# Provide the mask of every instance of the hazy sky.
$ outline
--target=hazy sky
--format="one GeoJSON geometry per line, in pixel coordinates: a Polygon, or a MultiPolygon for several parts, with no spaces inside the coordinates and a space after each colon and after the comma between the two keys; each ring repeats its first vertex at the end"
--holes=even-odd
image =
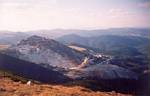
{"type": "Polygon", "coordinates": [[[0,30],[24,31],[30,30],[47,29],[63,28],[68,29],[94,29],[118,27],[150,27],[150,0],[0,0],[0,30]]]}

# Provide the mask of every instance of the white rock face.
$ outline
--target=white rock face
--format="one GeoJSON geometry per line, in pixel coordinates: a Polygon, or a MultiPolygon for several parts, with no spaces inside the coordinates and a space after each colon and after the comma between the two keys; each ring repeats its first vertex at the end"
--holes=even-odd
{"type": "Polygon", "coordinates": [[[48,64],[52,66],[54,66],[66,68],[73,66],[74,66],[74,63],[70,60],[69,59],[69,58],[61,56],[61,55],[49,49],[44,49],[34,48],[34,46],[26,45],[24,46],[20,46],[17,48],[14,49],[19,52],[20,52],[19,58],[27,61],[33,62],[39,64],[43,63],[44,64],[48,64]]]}
{"type": "Polygon", "coordinates": [[[77,52],[76,52],[72,49],[55,41],[47,39],[40,37],[34,36],[32,37],[31,37],[26,40],[21,41],[18,45],[9,48],[9,50],[10,50],[17,53],[13,53],[12,55],[17,54],[17,58],[38,64],[46,64],[55,67],[68,68],[77,66],[77,61],[79,57],[83,57],[77,52]]]}

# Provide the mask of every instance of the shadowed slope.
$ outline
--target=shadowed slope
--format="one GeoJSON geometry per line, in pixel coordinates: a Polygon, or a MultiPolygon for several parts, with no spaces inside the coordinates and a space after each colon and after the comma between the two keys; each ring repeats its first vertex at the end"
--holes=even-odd
{"type": "Polygon", "coordinates": [[[66,81],[71,80],[62,74],[56,71],[50,70],[52,69],[47,69],[36,64],[25,61],[9,56],[2,54],[0,54],[0,69],[2,69],[13,73],[14,74],[27,78],[32,79],[34,80],[43,82],[48,83],[59,83],[68,82],[66,81]]]}

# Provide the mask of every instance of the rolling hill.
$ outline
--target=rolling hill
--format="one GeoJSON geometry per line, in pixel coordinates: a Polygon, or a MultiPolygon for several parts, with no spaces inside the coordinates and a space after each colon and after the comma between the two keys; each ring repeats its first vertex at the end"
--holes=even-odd
{"type": "Polygon", "coordinates": [[[93,48],[99,49],[99,53],[100,52],[112,55],[117,55],[130,56],[134,56],[143,55],[144,53],[139,50],[139,47],[145,45],[150,45],[150,39],[141,37],[133,36],[124,36],[108,35],[101,36],[89,37],[83,37],[76,35],[72,34],[70,35],[66,35],[61,37],[57,39],[58,41],[65,44],[69,44],[71,43],[83,46],[85,46],[93,48]]]}

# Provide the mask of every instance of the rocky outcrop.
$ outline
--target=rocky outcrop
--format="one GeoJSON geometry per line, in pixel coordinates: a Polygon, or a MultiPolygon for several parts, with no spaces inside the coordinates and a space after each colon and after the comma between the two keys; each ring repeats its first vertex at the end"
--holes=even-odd
{"type": "Polygon", "coordinates": [[[32,36],[26,39],[27,40],[22,40],[21,42],[16,45],[11,47],[4,52],[7,54],[16,57],[20,59],[24,60],[38,64],[42,64],[41,63],[49,65],[55,67],[68,68],[73,67],[79,64],[80,64],[81,61],[83,57],[83,54],[72,49],[60,43],[50,39],[47,39],[43,37],[36,36],[32,36]]]}

